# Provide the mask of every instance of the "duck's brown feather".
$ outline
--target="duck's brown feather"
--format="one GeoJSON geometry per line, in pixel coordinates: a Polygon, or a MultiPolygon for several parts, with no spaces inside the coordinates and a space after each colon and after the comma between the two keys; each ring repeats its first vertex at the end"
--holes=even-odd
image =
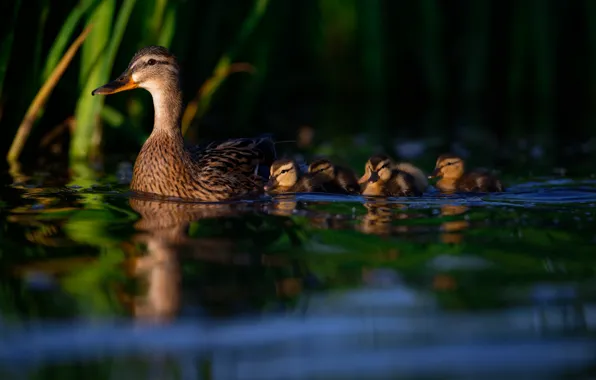
{"type": "Polygon", "coordinates": [[[504,187],[499,179],[493,175],[487,170],[481,169],[477,169],[473,171],[465,174],[458,180],[456,185],[458,190],[469,192],[504,192],[504,187]]]}
{"type": "Polygon", "coordinates": [[[158,133],[152,135],[144,145],[135,163],[133,178],[130,189],[167,196],[208,201],[218,201],[232,199],[262,192],[262,182],[254,174],[259,164],[267,164],[274,149],[272,139],[239,139],[210,144],[203,149],[195,148],[185,149],[182,142],[182,137],[174,134],[158,133]]]}
{"type": "Polygon", "coordinates": [[[415,177],[410,174],[393,168],[391,177],[388,181],[384,182],[379,181],[366,184],[362,193],[363,195],[382,196],[418,196],[423,194],[417,189],[415,177]]]}

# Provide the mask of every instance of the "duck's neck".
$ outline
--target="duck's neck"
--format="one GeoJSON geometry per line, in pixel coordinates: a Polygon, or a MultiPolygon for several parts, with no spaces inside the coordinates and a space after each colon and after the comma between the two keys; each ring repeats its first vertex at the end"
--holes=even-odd
{"type": "Polygon", "coordinates": [[[182,92],[179,84],[177,80],[173,81],[163,86],[148,89],[152,96],[154,107],[154,124],[152,136],[157,134],[162,135],[166,134],[177,138],[182,137],[181,128],[182,106],[182,92]]]}

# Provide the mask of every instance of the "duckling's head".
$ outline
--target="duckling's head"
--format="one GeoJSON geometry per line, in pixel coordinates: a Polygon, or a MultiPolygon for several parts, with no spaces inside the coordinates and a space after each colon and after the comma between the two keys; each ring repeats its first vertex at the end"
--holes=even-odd
{"type": "Polygon", "coordinates": [[[308,172],[314,175],[322,177],[328,180],[331,180],[335,178],[335,168],[331,161],[324,159],[314,160],[308,167],[308,172]]]}
{"type": "Polygon", "coordinates": [[[148,46],[140,50],[134,55],[127,68],[117,79],[98,88],[93,91],[92,95],[100,94],[107,95],[137,88],[144,88],[154,94],[154,90],[174,90],[173,86],[179,86],[179,75],[180,69],[176,59],[166,48],[159,46],[148,46]]]}
{"type": "Polygon", "coordinates": [[[364,175],[357,181],[361,184],[368,182],[372,183],[376,182],[380,180],[384,182],[388,181],[392,175],[392,169],[394,165],[393,160],[389,157],[385,155],[375,155],[370,158],[365,165],[365,171],[364,175]]]}
{"type": "Polygon", "coordinates": [[[455,155],[451,154],[445,154],[438,157],[435,168],[429,177],[430,178],[440,177],[448,179],[459,179],[464,173],[465,168],[463,159],[455,155]]]}
{"type": "Polygon", "coordinates": [[[294,160],[288,159],[281,159],[272,163],[270,170],[270,177],[268,182],[265,186],[265,191],[272,192],[280,188],[289,188],[295,185],[298,181],[298,165],[294,160]]]}

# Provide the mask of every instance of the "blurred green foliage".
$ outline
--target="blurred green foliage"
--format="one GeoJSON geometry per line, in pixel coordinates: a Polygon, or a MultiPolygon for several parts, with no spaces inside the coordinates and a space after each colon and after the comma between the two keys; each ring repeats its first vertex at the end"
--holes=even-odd
{"type": "MultiPolygon", "coordinates": [[[[115,1],[111,0],[67,0],[58,2],[36,1],[23,12],[20,0],[1,4],[0,95],[0,150],[5,152],[29,103],[71,41],[90,22],[95,28],[51,97],[31,138],[23,159],[33,160],[42,155],[86,157],[92,154],[135,153],[151,129],[151,97],[138,91],[105,98],[89,96],[90,90],[121,73],[136,50],[151,43],[167,46],[181,59],[186,102],[196,100],[199,89],[210,77],[218,93],[211,87],[198,107],[197,118],[187,118],[189,140],[198,140],[273,132],[280,140],[296,139],[300,126],[314,127],[314,142],[299,147],[312,155],[320,147],[335,146],[333,154],[348,161],[354,137],[362,133],[368,152],[378,149],[394,151],[395,139],[422,139],[433,154],[449,149],[452,142],[476,145],[476,155],[520,161],[516,151],[532,152],[536,144],[547,153],[540,158],[552,167],[561,161],[584,162],[586,152],[593,158],[592,126],[596,120],[591,106],[596,100],[596,52],[593,4],[588,0],[566,3],[553,0],[498,1],[484,0],[395,2],[387,0],[270,0],[240,1],[229,0],[196,2],[184,0],[115,1]],[[221,67],[241,61],[255,68],[253,75],[233,75],[224,84],[221,67]],[[71,133],[65,128],[60,138],[54,137],[55,128],[73,115],[76,119],[71,133]],[[53,143],[39,143],[51,135],[53,143]]],[[[298,149],[288,144],[287,151],[298,149]]]]}

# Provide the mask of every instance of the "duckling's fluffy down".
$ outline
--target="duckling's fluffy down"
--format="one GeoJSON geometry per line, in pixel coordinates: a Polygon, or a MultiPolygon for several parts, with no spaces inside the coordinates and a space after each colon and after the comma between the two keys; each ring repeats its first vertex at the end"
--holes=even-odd
{"type": "Polygon", "coordinates": [[[401,162],[403,163],[398,163],[395,167],[399,170],[407,173],[413,176],[415,181],[415,186],[420,193],[424,193],[428,186],[428,181],[426,175],[422,171],[422,170],[415,166],[411,164],[406,162],[401,162]]]}

